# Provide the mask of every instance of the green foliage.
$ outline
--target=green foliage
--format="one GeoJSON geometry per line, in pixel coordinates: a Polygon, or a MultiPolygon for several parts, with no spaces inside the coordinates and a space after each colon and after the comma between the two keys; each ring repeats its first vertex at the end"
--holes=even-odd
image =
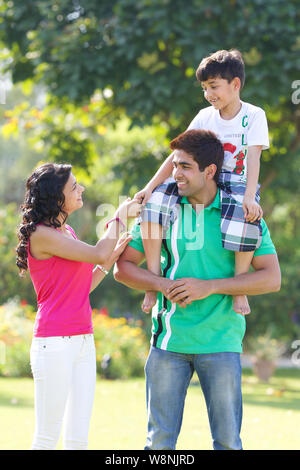
{"type": "Polygon", "coordinates": [[[128,128],[130,121],[124,117],[112,128],[108,126],[99,146],[99,152],[98,157],[89,170],[92,175],[91,186],[89,190],[100,192],[104,197],[106,201],[115,204],[119,204],[119,197],[132,196],[148,182],[163,161],[169,153],[169,148],[167,138],[167,130],[166,126],[159,125],[153,126],[146,126],[143,128],[135,127],[130,130],[128,128]]]}
{"type": "MultiPolygon", "coordinates": [[[[7,103],[0,111],[2,137],[0,163],[1,188],[0,193],[0,297],[1,303],[17,293],[35,306],[34,292],[29,280],[19,280],[14,262],[15,230],[18,221],[17,208],[22,199],[25,178],[38,162],[50,160],[72,162],[77,178],[85,185],[84,210],[69,219],[81,239],[94,244],[103,226],[100,205],[106,203],[116,207],[120,196],[132,195],[144,186],[167,154],[169,139],[185,129],[198,110],[206,105],[195,77],[195,71],[201,59],[217,49],[237,47],[243,53],[246,66],[246,82],[241,98],[265,109],[269,123],[271,148],[263,152],[261,166],[262,208],[279,255],[282,273],[281,292],[250,298],[252,312],[247,319],[247,333],[253,336],[264,332],[271,323],[277,326],[276,336],[299,336],[300,296],[299,292],[300,240],[299,184],[300,176],[300,107],[292,102],[292,82],[300,78],[298,0],[283,2],[279,0],[224,0],[210,4],[201,0],[182,1],[176,0],[116,0],[92,0],[51,2],[47,0],[29,1],[0,1],[0,40],[3,46],[0,56],[3,66],[12,73],[14,87],[7,97],[7,103]],[[5,205],[16,200],[18,205],[5,205]]],[[[115,283],[111,274],[91,295],[92,305],[98,308],[107,304],[116,315],[123,315],[129,310],[139,315],[142,294],[115,283]]]]}
{"type": "MultiPolygon", "coordinates": [[[[275,192],[278,202],[278,184],[289,190],[297,188],[299,170],[298,151],[300,140],[300,123],[296,105],[292,103],[293,81],[299,79],[300,61],[299,56],[298,1],[283,2],[279,0],[261,1],[223,0],[211,6],[202,0],[193,0],[187,3],[179,1],[142,0],[138,2],[131,0],[107,1],[88,0],[55,3],[45,0],[25,2],[16,0],[2,3],[0,25],[0,39],[10,52],[11,61],[7,57],[7,50],[2,54],[7,69],[11,71],[14,83],[21,81],[29,89],[33,81],[46,87],[46,103],[41,114],[37,108],[15,109],[7,119],[3,132],[18,132],[25,125],[32,143],[45,154],[45,158],[58,161],[66,159],[90,174],[90,165],[96,162],[105,140],[105,129],[125,114],[130,118],[128,126],[166,123],[169,138],[184,130],[199,109],[206,105],[195,78],[195,71],[201,59],[217,49],[238,47],[244,55],[246,66],[246,84],[242,93],[242,99],[265,108],[269,122],[272,147],[263,153],[261,175],[263,186],[275,192]]],[[[115,176],[128,177],[138,186],[141,170],[153,168],[151,156],[143,151],[139,159],[129,159],[133,169],[129,174],[122,171],[115,176]]]]}
{"type": "Polygon", "coordinates": [[[36,299],[33,287],[29,276],[22,278],[19,277],[19,271],[16,265],[16,254],[15,249],[17,245],[18,241],[16,233],[18,224],[20,219],[17,213],[17,207],[15,203],[11,203],[4,206],[0,205],[0,257],[1,261],[0,270],[0,302],[2,303],[18,294],[21,299],[25,299],[32,304],[36,304],[36,299]]]}
{"type": "Polygon", "coordinates": [[[277,105],[279,96],[290,96],[291,82],[299,78],[300,63],[299,54],[298,0],[283,2],[279,0],[262,1],[224,0],[209,5],[203,0],[192,0],[186,3],[179,0],[121,0],[113,2],[106,0],[61,1],[54,3],[48,0],[32,1],[13,0],[15,2],[3,2],[0,37],[13,53],[13,63],[9,65],[15,82],[34,77],[47,85],[51,94],[81,103],[87,101],[97,89],[110,89],[113,93],[107,100],[113,109],[124,108],[133,122],[151,122],[154,115],[168,121],[173,114],[181,121],[181,130],[203,102],[194,75],[194,71],[202,57],[220,48],[229,49],[237,46],[245,55],[247,67],[247,84],[244,97],[261,105],[277,105]]]}

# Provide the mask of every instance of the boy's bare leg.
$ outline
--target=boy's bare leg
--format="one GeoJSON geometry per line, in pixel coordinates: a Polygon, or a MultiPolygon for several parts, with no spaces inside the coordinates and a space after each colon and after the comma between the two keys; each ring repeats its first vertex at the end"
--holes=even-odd
{"type": "MultiPolygon", "coordinates": [[[[158,275],[162,274],[161,273],[161,255],[162,233],[162,229],[161,225],[155,223],[147,222],[141,222],[141,232],[145,254],[148,270],[158,275]]],[[[147,291],[144,298],[142,305],[142,310],[146,313],[150,313],[155,304],[157,300],[157,293],[154,291],[147,291]]]]}
{"type": "MultiPolygon", "coordinates": [[[[235,252],[235,275],[243,274],[248,272],[250,267],[254,252],[235,252]]],[[[233,310],[237,313],[244,315],[250,314],[251,310],[248,301],[247,297],[244,295],[237,296],[233,296],[233,310]]]]}

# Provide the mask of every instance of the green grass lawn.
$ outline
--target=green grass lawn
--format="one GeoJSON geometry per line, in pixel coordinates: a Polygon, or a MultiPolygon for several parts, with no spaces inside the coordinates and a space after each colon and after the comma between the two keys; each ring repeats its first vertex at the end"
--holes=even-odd
{"type": "MultiPolygon", "coordinates": [[[[244,450],[300,450],[299,424],[300,420],[300,369],[280,369],[268,384],[259,383],[250,371],[244,370],[243,378],[244,414],[242,432],[244,450]]],[[[122,449],[137,450],[143,449],[146,431],[146,421],[144,379],[124,381],[112,381],[98,380],[97,384],[94,409],[90,428],[89,449],[122,450],[122,449]]],[[[0,414],[1,418],[0,443],[0,450],[25,450],[30,448],[34,427],[33,384],[32,379],[22,379],[0,378],[0,414]]],[[[194,377],[187,394],[183,424],[177,447],[178,450],[211,450],[211,440],[205,404],[200,387],[194,377]]]]}

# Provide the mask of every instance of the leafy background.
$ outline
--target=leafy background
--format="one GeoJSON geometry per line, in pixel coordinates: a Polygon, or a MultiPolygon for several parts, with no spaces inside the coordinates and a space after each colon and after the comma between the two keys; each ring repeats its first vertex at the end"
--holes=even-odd
{"type": "MultiPolygon", "coordinates": [[[[300,226],[299,191],[300,167],[300,122],[299,95],[293,85],[300,77],[300,6],[297,0],[286,2],[278,0],[261,1],[223,0],[210,4],[202,0],[181,1],[177,0],[71,0],[50,1],[46,0],[1,0],[0,5],[0,70],[2,82],[6,88],[6,103],[0,106],[0,305],[17,296],[35,309],[35,295],[29,278],[20,280],[15,264],[16,227],[19,221],[19,206],[22,201],[26,179],[36,165],[44,161],[71,162],[77,177],[86,187],[84,210],[71,216],[71,222],[81,239],[94,244],[101,232],[103,215],[99,207],[104,204],[117,206],[120,196],[131,196],[147,182],[168,154],[168,141],[185,129],[199,109],[207,105],[195,77],[195,71],[201,59],[216,50],[237,47],[243,54],[246,66],[246,82],[241,99],[262,107],[267,112],[271,145],[269,150],[263,152],[261,166],[262,204],[265,217],[278,252],[282,273],[282,287],[279,293],[250,298],[252,312],[247,319],[248,337],[254,337],[272,327],[273,336],[292,342],[300,333],[300,226]]],[[[115,283],[111,273],[90,297],[94,309],[107,308],[111,317],[133,317],[141,320],[145,331],[149,334],[149,318],[143,315],[140,308],[143,294],[115,283]]]]}

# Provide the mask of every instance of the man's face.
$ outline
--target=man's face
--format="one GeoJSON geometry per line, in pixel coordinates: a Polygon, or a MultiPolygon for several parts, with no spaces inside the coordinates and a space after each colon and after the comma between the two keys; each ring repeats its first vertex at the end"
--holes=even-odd
{"type": "Polygon", "coordinates": [[[178,188],[178,192],[180,196],[193,197],[197,195],[201,191],[205,188],[206,184],[205,171],[201,172],[199,168],[198,163],[194,160],[193,156],[189,154],[182,150],[174,150],[173,163],[173,176],[177,184],[178,188]]]}
{"type": "Polygon", "coordinates": [[[207,101],[216,109],[221,110],[225,108],[234,100],[239,97],[240,81],[238,78],[234,78],[230,83],[225,79],[218,77],[210,78],[207,81],[201,82],[202,87],[204,92],[204,96],[207,101]]]}

